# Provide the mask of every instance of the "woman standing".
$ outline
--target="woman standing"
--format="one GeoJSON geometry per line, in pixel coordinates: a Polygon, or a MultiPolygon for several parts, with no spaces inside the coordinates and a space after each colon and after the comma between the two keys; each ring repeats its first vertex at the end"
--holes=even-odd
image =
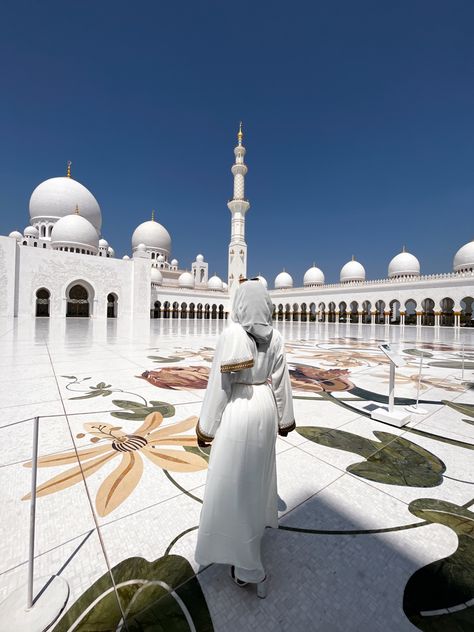
{"type": "Polygon", "coordinates": [[[295,426],[290,381],[286,363],[282,337],[272,326],[272,303],[268,292],[259,280],[243,282],[235,294],[231,324],[224,331],[218,340],[197,431],[199,445],[206,445],[213,441],[196,549],[196,561],[201,564],[218,563],[230,564],[232,577],[240,585],[258,583],[257,592],[260,597],[266,596],[266,576],[261,557],[261,540],[266,526],[278,527],[275,444],[277,432],[285,437],[295,426]]]}

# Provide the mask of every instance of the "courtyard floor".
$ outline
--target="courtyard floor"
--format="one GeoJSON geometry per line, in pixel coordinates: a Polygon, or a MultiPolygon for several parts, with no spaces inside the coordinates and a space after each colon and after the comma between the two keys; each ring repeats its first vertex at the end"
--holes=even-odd
{"type": "Polygon", "coordinates": [[[166,632],[310,631],[465,631],[474,629],[474,330],[293,322],[274,324],[284,335],[292,379],[297,431],[276,440],[280,529],[268,529],[264,539],[264,558],[270,581],[267,599],[259,600],[251,587],[239,588],[230,581],[227,567],[215,565],[199,570],[193,557],[209,452],[196,447],[193,438],[217,336],[225,324],[220,320],[35,320],[0,320],[1,411],[0,442],[0,602],[27,581],[33,416],[40,416],[35,577],[58,574],[70,584],[69,601],[53,632],[124,630],[154,630],[166,632]],[[395,404],[400,409],[416,402],[420,351],[424,354],[420,398],[424,414],[413,414],[407,426],[399,428],[370,419],[373,408],[387,404],[389,365],[378,345],[389,341],[407,363],[396,372],[395,404]]]}

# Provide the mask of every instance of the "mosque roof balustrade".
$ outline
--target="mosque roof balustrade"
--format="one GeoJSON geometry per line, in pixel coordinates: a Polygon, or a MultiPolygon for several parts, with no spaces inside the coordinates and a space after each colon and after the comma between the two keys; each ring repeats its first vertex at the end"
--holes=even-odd
{"type": "Polygon", "coordinates": [[[463,279],[474,279],[474,271],[470,272],[455,272],[391,278],[380,279],[361,281],[352,281],[341,283],[328,284],[306,287],[302,286],[290,288],[274,289],[270,289],[270,294],[276,297],[286,294],[293,295],[300,294],[311,295],[317,293],[324,293],[335,289],[347,292],[350,288],[357,292],[365,290],[369,288],[380,288],[397,286],[404,287],[420,287],[446,281],[450,284],[454,281],[456,285],[461,284],[463,279]]]}

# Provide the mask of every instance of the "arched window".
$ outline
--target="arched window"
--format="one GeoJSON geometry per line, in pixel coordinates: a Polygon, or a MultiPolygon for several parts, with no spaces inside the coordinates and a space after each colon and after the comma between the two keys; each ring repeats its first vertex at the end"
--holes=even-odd
{"type": "Polygon", "coordinates": [[[107,318],[115,318],[117,317],[118,305],[117,306],[118,299],[117,295],[114,293],[109,293],[107,297],[107,318]]]}
{"type": "Polygon", "coordinates": [[[50,315],[49,306],[50,308],[50,292],[45,288],[39,288],[36,293],[36,317],[49,317],[50,315]]]}
{"type": "Polygon", "coordinates": [[[156,301],[155,300],[153,309],[150,311],[152,312],[151,317],[156,319],[161,317],[161,303],[160,301],[156,301]]]}
{"type": "Polygon", "coordinates": [[[89,317],[90,313],[89,296],[88,290],[83,285],[77,284],[70,288],[68,295],[66,317],[89,317]]]}

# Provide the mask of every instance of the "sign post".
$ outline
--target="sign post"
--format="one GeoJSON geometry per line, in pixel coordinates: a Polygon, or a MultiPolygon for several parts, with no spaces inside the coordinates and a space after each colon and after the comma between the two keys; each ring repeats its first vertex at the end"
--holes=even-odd
{"type": "Polygon", "coordinates": [[[405,359],[391,348],[389,344],[383,344],[378,347],[390,361],[389,385],[388,408],[384,407],[379,407],[372,411],[371,418],[398,427],[404,426],[409,420],[412,415],[404,413],[400,410],[395,409],[395,368],[406,365],[405,359]]]}

